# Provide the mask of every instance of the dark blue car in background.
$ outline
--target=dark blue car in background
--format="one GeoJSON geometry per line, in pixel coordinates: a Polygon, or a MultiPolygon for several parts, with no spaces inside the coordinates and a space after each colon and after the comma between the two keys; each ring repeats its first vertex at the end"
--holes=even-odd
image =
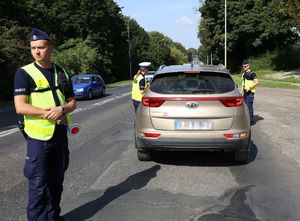
{"type": "Polygon", "coordinates": [[[106,92],[106,88],[105,83],[101,76],[97,74],[79,74],[72,77],[73,88],[74,92],[76,98],[83,98],[92,99],[93,97],[100,96],[105,96],[106,92]]]}

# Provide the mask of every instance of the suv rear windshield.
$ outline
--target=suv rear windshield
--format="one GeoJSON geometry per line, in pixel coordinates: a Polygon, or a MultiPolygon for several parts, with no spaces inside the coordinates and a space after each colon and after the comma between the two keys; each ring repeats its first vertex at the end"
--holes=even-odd
{"type": "Polygon", "coordinates": [[[224,93],[229,92],[235,89],[235,83],[228,74],[214,72],[210,72],[192,73],[194,74],[179,72],[174,73],[169,73],[157,75],[155,79],[151,82],[150,90],[157,93],[168,94],[207,94],[224,93]]]}

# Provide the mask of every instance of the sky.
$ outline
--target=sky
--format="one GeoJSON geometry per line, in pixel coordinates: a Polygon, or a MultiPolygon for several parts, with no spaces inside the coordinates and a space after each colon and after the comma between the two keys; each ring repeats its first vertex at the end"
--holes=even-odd
{"type": "Polygon", "coordinates": [[[171,38],[173,41],[181,43],[186,49],[191,48],[197,49],[200,45],[200,41],[197,37],[198,27],[200,20],[200,14],[198,10],[200,4],[200,0],[114,0],[122,9],[122,14],[130,17],[136,20],[140,26],[146,30],[147,32],[152,31],[157,31],[171,38]]]}

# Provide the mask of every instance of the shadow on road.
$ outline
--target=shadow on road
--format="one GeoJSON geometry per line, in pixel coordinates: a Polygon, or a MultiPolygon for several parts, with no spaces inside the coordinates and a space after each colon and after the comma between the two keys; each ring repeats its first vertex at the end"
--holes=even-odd
{"type": "Polygon", "coordinates": [[[157,171],[161,168],[158,164],[148,169],[132,175],[126,179],[126,180],[119,184],[111,187],[106,190],[103,195],[98,198],[83,205],[75,209],[64,215],[67,220],[78,221],[82,221],[89,218],[93,216],[100,210],[114,200],[132,190],[140,189],[147,185],[150,180],[156,176],[157,171]]]}
{"type": "Polygon", "coordinates": [[[254,115],[253,118],[253,123],[250,125],[254,125],[259,121],[264,120],[264,118],[258,115],[254,115]]]}

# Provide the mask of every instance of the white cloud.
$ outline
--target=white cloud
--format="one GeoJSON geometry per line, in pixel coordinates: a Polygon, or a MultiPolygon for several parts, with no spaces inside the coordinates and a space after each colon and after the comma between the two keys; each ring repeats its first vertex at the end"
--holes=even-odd
{"type": "Polygon", "coordinates": [[[191,19],[185,16],[181,17],[178,21],[177,19],[176,24],[181,25],[190,25],[194,24],[194,21],[191,19]]]}

